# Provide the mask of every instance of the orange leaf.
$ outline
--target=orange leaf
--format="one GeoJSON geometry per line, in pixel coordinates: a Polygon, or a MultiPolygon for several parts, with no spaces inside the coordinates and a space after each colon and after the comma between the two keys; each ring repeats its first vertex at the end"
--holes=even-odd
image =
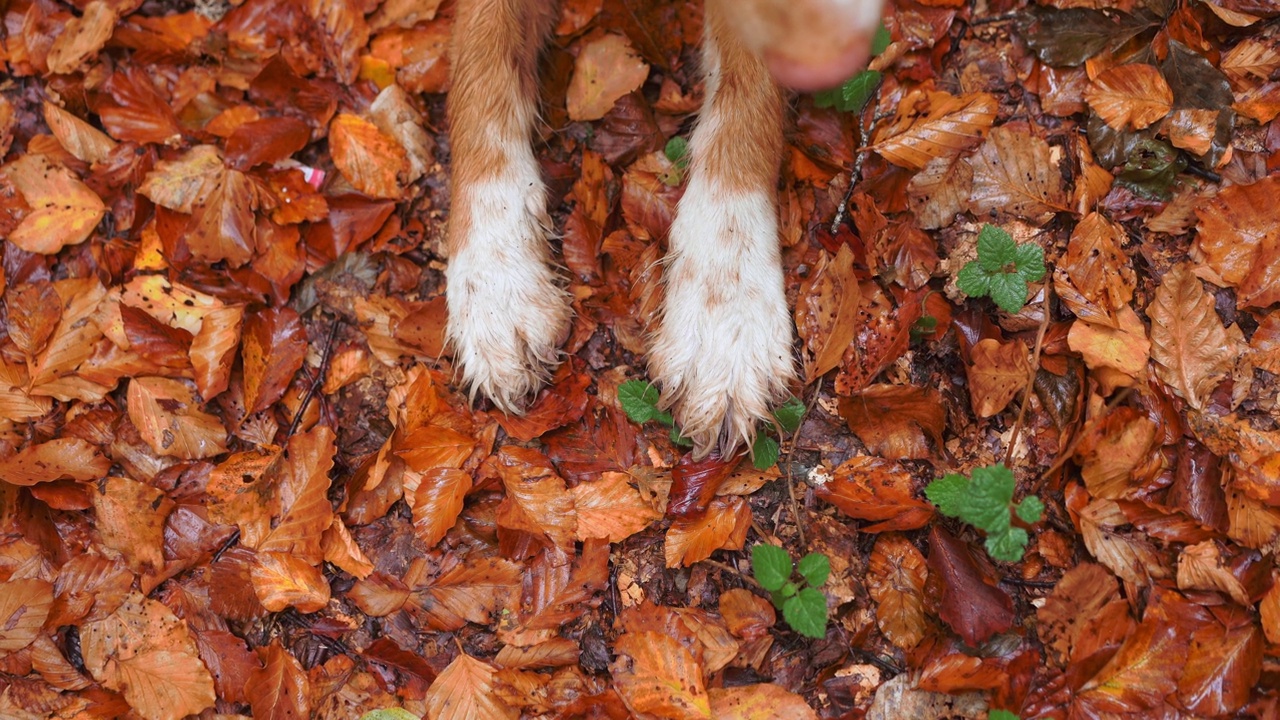
{"type": "Polygon", "coordinates": [[[292,606],[304,614],[321,610],[328,604],[330,597],[330,586],[321,571],[301,559],[285,553],[275,552],[260,552],[255,555],[255,560],[250,569],[254,592],[267,611],[278,612],[292,606]]]}
{"type": "Polygon", "coordinates": [[[112,476],[106,479],[92,495],[97,529],[105,546],[120,553],[132,570],[141,574],[156,573],[164,567],[164,533],[166,519],[176,504],[162,492],[149,485],[125,478],[112,476]]]}
{"type": "Polygon", "coordinates": [[[83,16],[68,21],[63,32],[54,39],[47,57],[48,68],[51,73],[66,74],[78,71],[84,62],[97,54],[111,37],[119,16],[111,4],[102,0],[93,0],[84,7],[83,16]]]}
{"type": "Polygon", "coordinates": [[[688,567],[709,557],[715,551],[721,549],[739,550],[744,546],[747,531],[750,527],[751,511],[746,502],[739,496],[726,496],[714,498],[703,516],[693,519],[680,519],[673,521],[666,535],[664,550],[666,566],[670,568],[680,566],[688,567]]]}
{"type": "Polygon", "coordinates": [[[296,720],[311,717],[311,691],[309,679],[301,664],[281,644],[277,637],[265,649],[260,651],[264,666],[253,671],[245,687],[245,694],[252,709],[255,720],[296,720]]]}
{"type": "Polygon", "coordinates": [[[472,477],[467,473],[457,469],[441,467],[424,472],[412,496],[406,496],[412,511],[415,532],[427,547],[434,547],[455,524],[462,510],[465,496],[472,486],[472,477]]]}
{"type": "Polygon", "coordinates": [[[1170,592],[1162,590],[1147,608],[1142,621],[1111,660],[1081,688],[1075,701],[1096,717],[1123,713],[1140,713],[1162,707],[1166,697],[1176,689],[1187,655],[1189,638],[1170,614],[1163,598],[1170,592]]]}
{"type": "Polygon", "coordinates": [[[1093,110],[1109,125],[1116,130],[1133,130],[1145,128],[1167,115],[1173,104],[1173,93],[1157,67],[1142,63],[1130,63],[1109,68],[1101,73],[1093,82],[1085,94],[1085,99],[1093,110]]]}
{"type": "Polygon", "coordinates": [[[280,552],[312,565],[318,565],[323,557],[321,542],[322,535],[331,525],[333,518],[332,506],[328,498],[330,483],[329,474],[334,464],[335,434],[328,426],[319,425],[309,432],[293,436],[284,455],[267,470],[265,480],[277,483],[268,506],[272,514],[272,526],[268,534],[257,543],[246,537],[242,541],[260,551],[280,552]]]}
{"type": "Polygon", "coordinates": [[[193,460],[211,457],[226,451],[227,432],[219,419],[199,410],[194,392],[185,384],[179,381],[161,377],[137,377],[130,381],[128,391],[128,415],[145,441],[157,454],[193,460]]]}
{"type": "Polygon", "coordinates": [[[1083,321],[1073,323],[1068,334],[1068,346],[1074,351],[1080,353],[1090,370],[1114,370],[1122,376],[1117,378],[1112,373],[1113,383],[1136,385],[1145,379],[1151,344],[1146,335],[1146,327],[1130,306],[1124,305],[1115,314],[1115,327],[1083,321]]]}
{"type": "Polygon", "coordinates": [[[430,720],[516,720],[520,713],[506,705],[494,691],[494,668],[461,652],[438,676],[427,691],[425,702],[427,710],[426,718],[430,720]]]}
{"type": "Polygon", "coordinates": [[[26,647],[40,634],[53,602],[53,585],[44,580],[33,578],[0,581],[0,653],[8,654],[26,647]]]}
{"type": "Polygon", "coordinates": [[[945,422],[945,411],[940,395],[934,389],[889,385],[872,385],[847,398],[839,398],[839,413],[850,429],[867,447],[868,453],[891,460],[910,459],[928,459],[935,449],[940,450],[943,445],[942,432],[945,422]]]}
{"type": "Polygon", "coordinates": [[[747,640],[751,640],[768,636],[776,621],[776,611],[770,602],[743,588],[735,588],[721,594],[719,601],[718,608],[730,632],[736,636],[747,640]]]}
{"type": "Polygon", "coordinates": [[[496,609],[513,600],[512,595],[520,583],[520,567],[505,559],[491,558],[480,560],[472,558],[465,563],[458,563],[439,577],[413,592],[410,599],[424,615],[428,624],[439,630],[457,630],[469,622],[487,625],[496,609]]]}
{"type": "Polygon", "coordinates": [[[244,306],[227,306],[213,309],[204,316],[199,331],[192,340],[189,352],[189,357],[195,372],[195,382],[200,395],[208,401],[228,388],[234,357],[234,353],[240,342],[241,324],[244,313],[244,306]]]}
{"type": "Polygon", "coordinates": [[[1112,654],[1132,629],[1133,623],[1128,614],[1128,606],[1120,596],[1118,580],[1100,564],[1082,563],[1066,572],[1038,610],[1036,616],[1049,657],[1058,667],[1066,667],[1068,663],[1084,661],[1102,653],[1112,654]]]}
{"type": "Polygon", "coordinates": [[[861,528],[865,532],[881,532],[891,530],[907,530],[923,527],[934,516],[933,506],[914,497],[914,485],[911,475],[897,463],[869,456],[859,456],[850,459],[835,469],[830,478],[816,486],[815,491],[819,497],[833,504],[850,517],[870,521],[876,524],[861,528]]]}
{"type": "Polygon", "coordinates": [[[1141,480],[1150,473],[1137,471],[1149,468],[1159,445],[1156,424],[1134,407],[1119,407],[1088,426],[1076,448],[1075,457],[1081,466],[1081,475],[1090,493],[1096,498],[1120,499],[1140,490],[1142,486],[1141,480]]]}
{"type": "Polygon", "coordinates": [[[202,661],[186,624],[164,605],[135,591],[113,612],[103,619],[85,623],[80,630],[81,645],[85,667],[92,676],[106,687],[121,693],[134,711],[147,720],[177,720],[212,707],[215,701],[213,679],[202,661]]]}
{"type": "Polygon", "coordinates": [[[575,121],[599,120],[608,112],[619,98],[639,88],[648,76],[649,68],[636,54],[626,37],[614,34],[604,34],[586,41],[576,58],[574,70],[567,92],[566,100],[569,117],[575,121]]]}
{"type": "Polygon", "coordinates": [[[355,115],[341,112],[332,122],[330,128],[330,150],[334,164],[353,187],[369,196],[377,198],[398,199],[404,194],[400,182],[400,176],[408,171],[408,160],[404,148],[393,138],[383,132],[374,124],[355,115]]]}
{"type": "Polygon", "coordinates": [[[544,535],[555,546],[570,554],[573,550],[577,523],[573,497],[567,490],[563,479],[559,477],[544,456],[533,450],[510,446],[502,449],[497,455],[498,468],[507,496],[498,507],[495,515],[501,537],[504,530],[522,531],[538,536],[544,535]]]}
{"type": "Polygon", "coordinates": [[[674,720],[688,720],[712,718],[710,700],[702,680],[702,668],[692,654],[673,637],[657,632],[628,632],[619,637],[614,647],[617,657],[611,667],[616,689],[632,712],[674,720]]]}
{"type": "Polygon", "coordinates": [[[403,448],[396,451],[396,455],[402,458],[407,466],[416,472],[426,472],[439,468],[459,468],[471,455],[477,444],[474,438],[447,427],[432,424],[420,427],[409,433],[399,445],[403,448]]]}
{"type": "Polygon", "coordinates": [[[925,612],[925,585],[928,575],[925,558],[915,546],[899,533],[886,533],[878,538],[871,552],[867,568],[866,583],[869,594],[876,603],[876,619],[881,632],[896,646],[908,652],[922,641],[928,627],[925,612]]]}
{"type": "Polygon", "coordinates": [[[286,306],[253,313],[246,319],[243,332],[242,351],[244,375],[245,410],[250,414],[264,410],[281,398],[293,377],[302,366],[307,348],[307,336],[296,311],[286,306]]]}
{"type": "Polygon", "coordinates": [[[796,309],[796,324],[800,336],[805,342],[805,383],[812,382],[839,365],[858,330],[858,308],[861,296],[857,278],[853,270],[853,254],[847,244],[842,244],[834,256],[824,253],[811,274],[803,279],[796,309]]]}
{"type": "Polygon", "coordinates": [[[18,247],[29,252],[44,254],[55,254],[65,247],[83,242],[91,235],[104,215],[106,208],[99,196],[64,167],[52,164],[47,156],[37,154],[25,154],[0,170],[25,199],[31,210],[6,239],[18,247]]]}
{"type": "Polygon", "coordinates": [[[1191,644],[1185,667],[1178,679],[1178,694],[1187,709],[1202,717],[1229,716],[1241,710],[1253,697],[1263,669],[1264,639],[1256,621],[1248,611],[1228,605],[1213,613],[1216,620],[1195,631],[1191,638],[1191,644]]]}
{"type": "MultiPolygon", "coordinates": [[[[46,100],[43,106],[43,116],[46,123],[63,148],[80,160],[89,163],[103,162],[118,144],[104,133],[72,113],[46,100]]],[[[101,5],[95,1],[92,5],[101,5]]]]}
{"type": "Polygon", "coordinates": [[[642,530],[652,522],[661,517],[628,481],[627,473],[604,472],[598,481],[581,483],[572,489],[577,519],[577,539],[581,541],[590,538],[605,538],[614,543],[619,542],[642,530]]]}
{"type": "Polygon", "coordinates": [[[1015,215],[1037,222],[1045,221],[1057,212],[1070,211],[1069,202],[1063,187],[1063,180],[1053,153],[1046,141],[1012,125],[1004,125],[994,129],[976,154],[967,160],[973,168],[973,183],[970,212],[976,215],[1015,215]]]}
{"type": "Polygon", "coordinates": [[[1215,310],[1214,298],[1206,292],[1187,264],[1174,266],[1164,277],[1146,311],[1151,321],[1151,354],[1157,376],[1194,409],[1202,408],[1213,389],[1233,365],[1238,350],[1230,339],[1215,310]]]}
{"type": "Polygon", "coordinates": [[[1065,304],[1078,318],[1093,323],[1118,327],[1117,311],[1126,306],[1133,297],[1137,280],[1132,265],[1122,248],[1125,237],[1124,229],[1100,213],[1090,212],[1073,230],[1065,254],[1054,272],[1054,288],[1065,304]]]}
{"type": "Polygon", "coordinates": [[[81,481],[97,480],[105,476],[111,465],[111,460],[99,454],[96,446],[77,438],[56,438],[45,443],[29,446],[6,458],[0,459],[0,478],[11,484],[25,486],[62,479],[81,481]]]}
{"type": "Polygon", "coordinates": [[[1004,345],[992,338],[986,338],[975,344],[970,353],[972,364],[966,367],[970,388],[970,398],[975,414],[980,418],[991,417],[1001,412],[1018,393],[1029,383],[1031,366],[1026,345],[1020,339],[1004,345]]]}
{"type": "Polygon", "coordinates": [[[1205,263],[1222,280],[1216,284],[1237,288],[1241,307],[1264,308],[1280,300],[1280,224],[1275,223],[1276,197],[1280,196],[1280,177],[1267,177],[1253,183],[1226,187],[1214,197],[1195,208],[1199,220],[1192,256],[1205,263]]]}
{"type": "Polygon", "coordinates": [[[996,98],[988,93],[977,93],[956,97],[944,92],[917,91],[908,94],[900,101],[893,121],[881,127],[870,147],[891,163],[912,170],[921,170],[932,160],[939,157],[953,156],[981,141],[994,122],[998,105],[996,98]]]}
{"type": "Polygon", "coordinates": [[[818,716],[805,702],[802,697],[771,683],[763,683],[725,688],[712,688],[709,692],[711,715],[718,720],[776,720],[780,718],[791,720],[817,720],[818,716]]]}

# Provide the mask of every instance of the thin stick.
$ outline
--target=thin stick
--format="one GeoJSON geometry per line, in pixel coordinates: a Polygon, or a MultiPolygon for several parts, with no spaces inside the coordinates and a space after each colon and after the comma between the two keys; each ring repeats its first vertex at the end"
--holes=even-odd
{"type": "Polygon", "coordinates": [[[858,118],[859,134],[859,143],[853,166],[850,171],[849,182],[830,226],[830,231],[834,236],[847,217],[847,207],[858,179],[861,175],[866,155],[869,151],[867,147],[869,137],[879,120],[879,114],[872,112],[870,124],[864,122],[863,117],[868,107],[873,109],[878,105],[879,93],[883,80],[881,79],[876,86],[858,118]]]}
{"type": "Polygon", "coordinates": [[[701,562],[726,572],[734,574],[741,578],[744,582],[753,586],[763,592],[768,592],[756,579],[744,573],[737,568],[731,565],[710,559],[706,559],[701,562]]]}
{"type": "Polygon", "coordinates": [[[339,318],[335,320],[331,328],[326,341],[318,370],[300,404],[287,432],[286,439],[290,438],[294,435],[308,406],[324,379],[330,360],[333,346],[335,342],[337,333],[343,321],[339,318]]]}
{"type": "Polygon", "coordinates": [[[1038,331],[1028,378],[1024,391],[1022,403],[1014,425],[1010,442],[1006,451],[1004,462],[1006,467],[1012,467],[1012,455],[1018,441],[1026,412],[1029,405],[1041,353],[1043,340],[1046,333],[1050,317],[1051,285],[1046,279],[1045,286],[1045,298],[1043,302],[1043,317],[1038,331]]]}

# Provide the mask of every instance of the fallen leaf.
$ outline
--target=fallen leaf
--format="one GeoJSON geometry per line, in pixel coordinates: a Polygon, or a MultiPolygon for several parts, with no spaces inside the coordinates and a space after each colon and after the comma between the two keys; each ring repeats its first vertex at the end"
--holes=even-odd
{"type": "Polygon", "coordinates": [[[618,99],[639,88],[648,76],[649,66],[637,56],[629,41],[623,36],[610,33],[600,35],[586,41],[577,56],[566,99],[569,117],[574,121],[597,120],[604,117],[618,99]]]}
{"type": "Polygon", "coordinates": [[[291,607],[302,613],[316,612],[324,608],[330,600],[330,586],[321,571],[304,560],[282,552],[260,552],[255,555],[250,571],[254,592],[264,607],[271,612],[279,612],[291,607]]]}
{"type": "Polygon", "coordinates": [[[1004,125],[993,129],[976,154],[967,160],[973,169],[973,185],[970,211],[977,215],[1016,215],[1037,223],[1045,221],[1055,213],[1070,210],[1058,166],[1050,147],[1044,140],[1012,126],[1004,125]]]}
{"type": "Polygon", "coordinates": [[[891,385],[872,385],[848,397],[839,399],[839,412],[851,431],[863,442],[870,454],[890,460],[916,459],[921,460],[930,458],[935,450],[943,447],[942,431],[945,423],[945,410],[940,396],[934,389],[891,385]]]}
{"type": "Polygon", "coordinates": [[[1148,606],[1138,627],[1126,640],[1114,657],[1091,679],[1080,690],[1074,701],[1087,712],[1108,714],[1150,711],[1163,705],[1165,697],[1175,691],[1187,653],[1189,638],[1170,614],[1164,603],[1158,601],[1148,606]]]}
{"type": "Polygon", "coordinates": [[[140,574],[155,573],[164,567],[165,522],[176,504],[162,492],[152,486],[125,478],[112,476],[105,479],[96,491],[91,493],[97,529],[104,546],[118,552],[132,570],[140,574]]]}
{"type": "Polygon", "coordinates": [[[997,102],[994,96],[984,93],[977,93],[956,97],[944,92],[915,91],[904,96],[899,104],[892,122],[884,125],[877,131],[870,147],[890,162],[908,169],[921,170],[935,158],[952,156],[977,144],[992,126],[996,116],[997,102]]]}
{"type": "Polygon", "coordinates": [[[978,646],[995,634],[1010,629],[1014,620],[1012,600],[980,567],[973,557],[974,549],[935,524],[930,530],[928,565],[930,571],[940,582],[942,593],[940,600],[939,617],[961,636],[968,645],[978,646]]]}
{"type": "Polygon", "coordinates": [[[36,154],[25,154],[16,160],[0,168],[0,172],[22,194],[31,210],[8,235],[7,240],[24,251],[49,255],[55,254],[67,246],[78,244],[89,238],[106,212],[106,208],[99,196],[64,167],[53,164],[47,156],[36,154]]]}
{"type": "Polygon", "coordinates": [[[934,506],[916,498],[914,484],[910,474],[897,463],[869,456],[859,456],[850,459],[835,469],[828,478],[816,485],[815,492],[818,497],[837,506],[846,516],[874,523],[859,529],[865,532],[879,532],[916,529],[925,526],[934,515],[934,506]]]}
{"type": "Polygon", "coordinates": [[[11,484],[25,486],[65,479],[80,481],[96,480],[105,476],[111,465],[110,459],[99,454],[98,448],[83,440],[74,438],[56,438],[47,442],[29,446],[8,457],[0,459],[0,478],[11,484]]]}
{"type": "Polygon", "coordinates": [[[925,586],[928,576],[926,561],[922,553],[903,536],[897,533],[884,533],[877,538],[868,560],[866,582],[868,592],[876,604],[876,618],[878,627],[887,639],[902,650],[908,651],[920,644],[928,627],[925,614],[925,586]]]}
{"type": "Polygon", "coordinates": [[[83,16],[68,21],[63,32],[52,41],[46,61],[51,73],[66,74],[80,70],[83,63],[97,54],[110,38],[119,18],[117,11],[111,4],[102,0],[93,0],[83,7],[83,16]]]}
{"type": "Polygon", "coordinates": [[[1236,351],[1215,311],[1213,298],[1207,294],[1187,263],[1174,267],[1164,276],[1146,312],[1151,321],[1151,354],[1157,376],[1193,408],[1201,408],[1212,390],[1233,365],[1236,351]]]}
{"type": "Polygon", "coordinates": [[[311,716],[311,689],[308,677],[301,665],[281,644],[279,639],[275,638],[263,649],[259,651],[263,664],[252,672],[245,687],[245,694],[253,711],[253,717],[268,720],[294,720],[311,716]]]}
{"type": "Polygon", "coordinates": [[[606,538],[609,542],[617,543],[644,529],[652,522],[661,517],[630,483],[628,474],[616,472],[604,472],[598,481],[581,483],[572,489],[577,518],[577,540],[583,541],[589,538],[606,538]]]}
{"type": "Polygon", "coordinates": [[[375,198],[399,199],[404,193],[400,178],[409,171],[409,160],[403,147],[392,137],[383,132],[374,124],[355,115],[343,112],[335,118],[330,127],[330,150],[334,163],[345,178],[359,191],[375,198]]]}
{"type": "Polygon", "coordinates": [[[1107,325],[1098,325],[1082,320],[1073,323],[1068,335],[1068,344],[1072,351],[1079,352],[1090,370],[1109,369],[1123,377],[1118,377],[1113,373],[1107,376],[1111,385],[1122,384],[1129,386],[1140,384],[1144,379],[1151,349],[1146,327],[1134,311],[1126,305],[1121,307],[1115,314],[1115,327],[1107,325]]]}
{"type": "Polygon", "coordinates": [[[1111,127],[1118,130],[1139,130],[1147,127],[1169,114],[1173,101],[1173,93],[1157,67],[1142,63],[1130,63],[1109,68],[1096,77],[1085,94],[1085,99],[1093,110],[1111,127]]]}
{"type": "Polygon", "coordinates": [[[1264,308],[1280,300],[1280,273],[1276,257],[1280,250],[1280,228],[1274,222],[1274,199],[1280,191],[1280,178],[1269,177],[1250,184],[1230,185],[1203,204],[1196,207],[1196,214],[1199,218],[1192,256],[1213,270],[1225,286],[1237,288],[1241,307],[1264,308]]]}
{"type": "Polygon", "coordinates": [[[1237,713],[1249,702],[1260,679],[1263,668],[1264,639],[1255,618],[1247,611],[1227,606],[1214,614],[1214,621],[1196,630],[1192,636],[1184,670],[1178,678],[1178,695],[1188,710],[1203,716],[1227,716],[1237,713]]]}
{"type": "Polygon", "coordinates": [[[519,712],[503,703],[494,692],[494,669],[489,665],[460,652],[457,657],[441,672],[428,690],[425,701],[427,711],[426,716],[429,720],[517,720],[519,712]]]}
{"type": "Polygon", "coordinates": [[[702,668],[688,650],[672,637],[656,632],[628,632],[618,638],[613,647],[617,655],[611,666],[611,670],[617,690],[631,712],[676,720],[712,717],[710,700],[702,678],[702,668]]]}
{"type": "Polygon", "coordinates": [[[857,332],[857,311],[861,297],[857,279],[853,270],[853,255],[847,244],[842,244],[834,256],[824,253],[811,273],[802,281],[800,294],[795,313],[798,333],[805,342],[805,382],[810,383],[824,375],[839,364],[857,332]]]}
{"type": "Polygon", "coordinates": [[[464,498],[473,485],[471,476],[463,471],[451,468],[441,467],[426,471],[419,480],[411,496],[406,497],[412,510],[414,529],[419,538],[429,547],[435,546],[455,524],[463,508],[464,498]]]}
{"type": "Polygon", "coordinates": [[[704,515],[698,518],[674,520],[667,532],[663,549],[666,567],[688,567],[709,557],[715,551],[720,549],[739,550],[744,547],[747,531],[750,527],[751,509],[739,496],[726,496],[713,499],[704,515]]]}
{"type": "Polygon", "coordinates": [[[1080,221],[1072,232],[1065,254],[1054,270],[1054,290],[1077,318],[1093,323],[1119,327],[1117,312],[1126,307],[1133,297],[1136,284],[1136,277],[1132,266],[1122,247],[1126,236],[1123,228],[1100,213],[1091,212],[1080,221]]]}
{"type": "Polygon", "coordinates": [[[817,720],[818,716],[805,702],[803,698],[772,683],[762,683],[728,688],[710,688],[709,693],[711,716],[720,720],[775,720],[783,718],[790,720],[817,720]]]}
{"type": "Polygon", "coordinates": [[[966,368],[970,386],[970,397],[974,412],[980,418],[991,417],[1001,412],[1030,382],[1031,365],[1026,345],[1020,340],[1002,344],[993,338],[987,338],[975,343],[970,352],[971,364],[966,368]]]}
{"type": "Polygon", "coordinates": [[[0,651],[6,654],[26,648],[41,632],[54,600],[53,585],[45,580],[34,578],[0,581],[0,651]]]}
{"type": "Polygon", "coordinates": [[[219,419],[198,409],[195,393],[185,384],[179,381],[161,377],[137,377],[130,380],[127,397],[129,417],[151,449],[161,456],[172,456],[184,459],[199,459],[211,457],[226,451],[227,432],[219,419]]]}

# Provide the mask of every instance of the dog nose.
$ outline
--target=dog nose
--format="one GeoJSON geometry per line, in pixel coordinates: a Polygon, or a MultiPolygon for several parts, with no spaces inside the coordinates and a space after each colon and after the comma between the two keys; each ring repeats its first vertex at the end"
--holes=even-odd
{"type": "Polygon", "coordinates": [[[763,53],[763,58],[770,72],[780,84],[802,92],[825,90],[841,84],[864,66],[868,59],[873,30],[869,33],[860,33],[843,47],[779,48],[768,48],[763,53]]]}

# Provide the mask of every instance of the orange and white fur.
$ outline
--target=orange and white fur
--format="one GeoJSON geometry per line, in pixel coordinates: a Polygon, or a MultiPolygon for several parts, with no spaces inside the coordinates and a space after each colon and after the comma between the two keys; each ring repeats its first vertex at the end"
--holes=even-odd
{"type": "MultiPolygon", "coordinates": [[[[726,452],[752,438],[755,426],[793,380],[792,325],[784,293],[775,203],[777,175],[783,151],[783,122],[786,96],[779,84],[807,91],[837,84],[864,63],[880,13],[880,0],[705,0],[704,106],[691,140],[692,163],[687,188],[670,231],[662,315],[648,354],[649,372],[699,456],[717,448],[726,452]]],[[[452,88],[447,98],[452,141],[452,210],[447,235],[448,336],[466,384],[508,412],[519,412],[557,363],[572,320],[569,299],[552,268],[546,193],[530,142],[537,111],[537,57],[558,13],[552,0],[459,0],[452,44],[452,88]]]]}

